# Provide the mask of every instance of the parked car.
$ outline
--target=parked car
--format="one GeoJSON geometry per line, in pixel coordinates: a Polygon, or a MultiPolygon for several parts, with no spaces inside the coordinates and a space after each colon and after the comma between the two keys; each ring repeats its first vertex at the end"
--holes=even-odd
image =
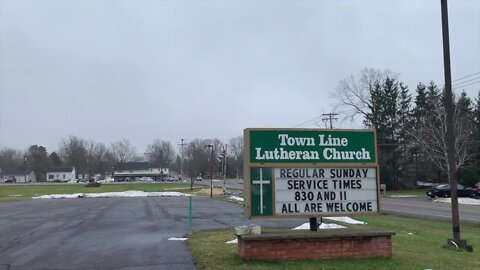
{"type": "Polygon", "coordinates": [[[435,184],[431,182],[417,181],[416,180],[416,184],[417,188],[426,188],[433,187],[435,184]]]}
{"type": "Polygon", "coordinates": [[[197,178],[196,176],[196,181],[203,181],[203,178],[199,176],[197,178]]]}
{"type": "Polygon", "coordinates": [[[164,179],[166,179],[166,181],[171,182],[179,181],[179,178],[172,177],[168,177],[164,179]]]}
{"type": "MultiPolygon", "coordinates": [[[[426,193],[427,196],[431,198],[442,197],[447,197],[445,198],[451,197],[451,188],[450,184],[440,184],[428,189],[426,193]]],[[[457,184],[458,197],[474,197],[474,189],[470,188],[466,188],[462,185],[461,184],[457,184]]]]}
{"type": "Polygon", "coordinates": [[[480,199],[480,182],[479,182],[475,184],[474,193],[474,198],[479,199],[480,199]]]}
{"type": "Polygon", "coordinates": [[[140,181],[149,182],[153,182],[154,180],[150,177],[142,177],[141,176],[140,181]]]}

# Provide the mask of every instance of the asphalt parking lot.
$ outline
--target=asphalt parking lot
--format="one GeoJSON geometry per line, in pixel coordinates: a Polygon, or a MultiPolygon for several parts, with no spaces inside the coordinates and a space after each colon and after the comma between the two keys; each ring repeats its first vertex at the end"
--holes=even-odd
{"type": "MultiPolygon", "coordinates": [[[[184,241],[168,241],[172,237],[184,237],[189,231],[189,197],[151,197],[149,198],[107,198],[34,200],[4,203],[0,204],[0,270],[35,269],[197,269],[184,241]]],[[[242,206],[205,197],[192,197],[193,211],[192,231],[220,228],[231,228],[252,223],[252,221],[244,218],[242,206]]],[[[254,223],[266,226],[297,226],[303,222],[298,220],[274,221],[256,221],[254,223]]]]}

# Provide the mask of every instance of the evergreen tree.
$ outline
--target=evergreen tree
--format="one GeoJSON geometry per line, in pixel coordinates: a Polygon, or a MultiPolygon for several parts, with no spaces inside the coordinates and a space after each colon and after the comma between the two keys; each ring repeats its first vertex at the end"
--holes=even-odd
{"type": "Polygon", "coordinates": [[[412,98],[409,92],[409,88],[402,83],[399,83],[400,91],[398,99],[398,109],[397,113],[398,117],[397,130],[396,132],[397,136],[397,141],[399,148],[399,168],[398,170],[404,186],[415,187],[415,178],[411,177],[407,177],[408,164],[412,161],[409,159],[410,155],[408,153],[409,149],[413,146],[411,143],[412,139],[408,131],[412,129],[413,120],[412,118],[413,112],[412,114],[411,104],[412,98]]]}
{"type": "Polygon", "coordinates": [[[399,125],[398,134],[398,139],[399,143],[402,147],[402,155],[406,157],[407,151],[407,145],[410,140],[410,137],[407,131],[411,129],[412,123],[413,121],[412,116],[413,114],[411,108],[411,104],[412,98],[409,92],[408,87],[400,83],[400,91],[398,103],[398,122],[399,120],[398,127],[399,125]]]}
{"type": "Polygon", "coordinates": [[[33,145],[29,147],[26,157],[26,160],[29,168],[31,168],[34,172],[39,183],[40,182],[45,181],[46,175],[49,165],[49,161],[48,154],[45,147],[36,145],[33,145]]]}
{"type": "Polygon", "coordinates": [[[379,130],[383,130],[384,119],[383,118],[383,108],[382,103],[384,100],[384,95],[381,88],[380,81],[375,81],[371,86],[369,90],[369,101],[367,106],[368,108],[368,112],[365,117],[364,124],[368,127],[372,128],[377,129],[377,133],[379,130]]]}
{"type": "Polygon", "coordinates": [[[56,152],[52,152],[49,156],[50,165],[53,166],[59,166],[63,164],[62,160],[60,158],[56,152]]]}
{"type": "Polygon", "coordinates": [[[415,98],[415,104],[413,111],[413,115],[415,119],[415,126],[416,126],[421,123],[425,119],[427,112],[427,101],[426,86],[421,83],[420,82],[417,86],[416,91],[417,94],[415,98]]]}

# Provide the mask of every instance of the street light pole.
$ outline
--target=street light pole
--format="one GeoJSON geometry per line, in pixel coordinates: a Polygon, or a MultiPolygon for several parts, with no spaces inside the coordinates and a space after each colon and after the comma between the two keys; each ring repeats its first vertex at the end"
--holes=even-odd
{"type": "Polygon", "coordinates": [[[212,199],[213,195],[213,159],[214,149],[213,144],[210,144],[206,146],[211,149],[210,167],[210,196],[212,199]]]}

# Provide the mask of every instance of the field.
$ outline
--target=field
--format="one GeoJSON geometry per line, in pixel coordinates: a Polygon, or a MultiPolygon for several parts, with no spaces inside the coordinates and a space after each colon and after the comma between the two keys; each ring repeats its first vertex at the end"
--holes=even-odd
{"type": "Polygon", "coordinates": [[[393,257],[355,260],[317,260],[276,262],[246,261],[239,258],[236,244],[225,244],[225,242],[234,239],[233,229],[227,230],[211,231],[195,233],[189,236],[188,244],[197,262],[200,269],[313,269],[451,269],[480,269],[480,224],[462,224],[462,239],[467,239],[469,245],[473,245],[474,252],[459,251],[444,247],[448,237],[452,235],[451,223],[447,222],[408,218],[388,215],[368,216],[368,225],[345,225],[350,227],[357,226],[369,226],[382,228],[396,232],[393,238],[393,257]]]}
{"type": "Polygon", "coordinates": [[[187,183],[129,183],[115,184],[111,183],[103,184],[99,187],[85,187],[85,183],[81,184],[44,184],[22,185],[10,185],[6,184],[0,186],[0,202],[5,201],[12,201],[17,200],[30,199],[34,196],[44,195],[59,194],[86,193],[118,192],[131,190],[151,192],[168,191],[180,191],[184,190],[186,191],[190,190],[190,185],[187,183]]]}

